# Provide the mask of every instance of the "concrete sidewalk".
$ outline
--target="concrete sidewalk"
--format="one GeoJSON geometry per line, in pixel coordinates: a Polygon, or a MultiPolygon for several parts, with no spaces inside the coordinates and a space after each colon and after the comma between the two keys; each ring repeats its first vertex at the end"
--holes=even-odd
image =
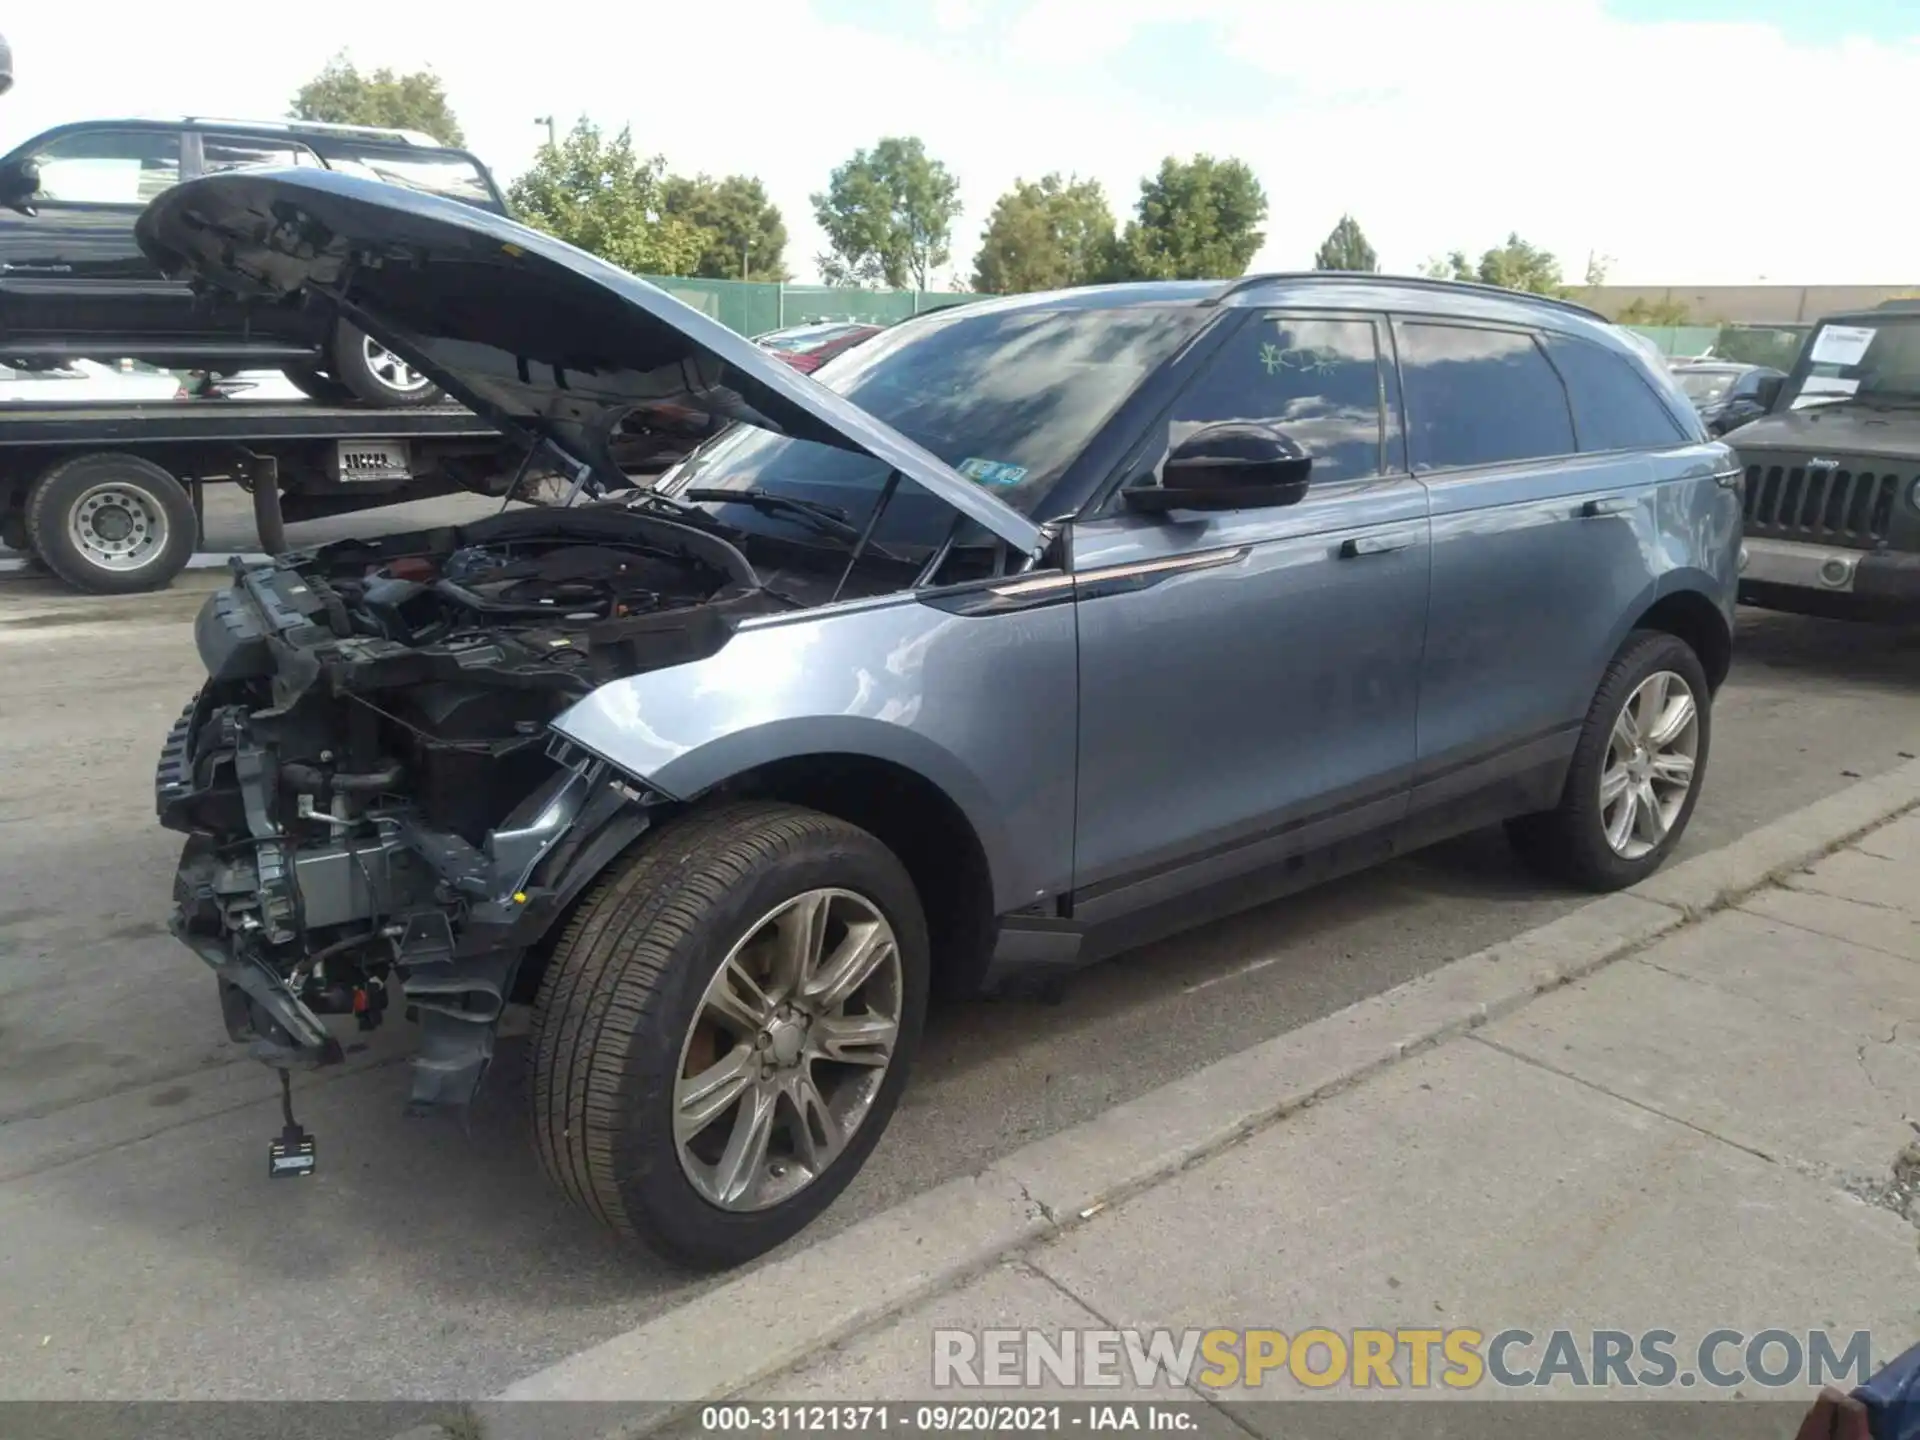
{"type": "MultiPolygon", "coordinates": [[[[1871,1332],[1876,1366],[1920,1338],[1920,909],[1920,815],[1909,815],[1732,906],[1276,1124],[844,1344],[752,1387],[751,1395],[795,1400],[1035,1398],[1036,1391],[934,1388],[934,1331],[1017,1327],[1332,1330],[1472,1327],[1483,1332],[1572,1330],[1675,1331],[1681,1373],[1713,1330],[1871,1332]]],[[[1341,1392],[1303,1388],[1282,1365],[1256,1393],[1275,1400],[1341,1392]]],[[[1808,1390],[1748,1385],[1744,1397],[1801,1399],[1808,1390]]],[[[1512,1351],[1515,1369],[1536,1366],[1539,1349],[1512,1351]]],[[[1743,1355],[1738,1344],[1716,1353],[1723,1373],[1743,1355]]],[[[1244,1383],[1212,1393],[1246,1399],[1244,1383]]]]}
{"type": "MultiPolygon", "coordinates": [[[[1513,1397],[1512,1375],[1540,1370],[1551,1334],[1566,1330],[1589,1372],[1599,1330],[1630,1335],[1637,1387],[1613,1398],[1807,1401],[1807,1366],[1773,1384],[1787,1357],[1775,1343],[1758,1378],[1728,1379],[1763,1332],[1796,1332],[1806,1362],[1817,1332],[1837,1357],[1864,1330],[1876,1368],[1920,1337],[1920,761],[1908,763],[1551,923],[1205,1068],[701,1295],[667,1315],[514,1384],[499,1400],[627,1405],[628,1434],[720,1398],[803,1401],[1333,1397],[1354,1395],[1349,1367],[1331,1388],[1304,1387],[1283,1361],[1256,1388],[1203,1362],[1179,1385],[1121,1363],[1118,1387],[993,1386],[989,1330],[1038,1330],[1057,1354],[1061,1331],[1333,1331],[1358,1353],[1355,1331],[1446,1331],[1531,1332],[1469,1389],[1412,1385],[1405,1346],[1393,1361],[1403,1387],[1376,1398],[1513,1397]],[[936,1354],[972,1359],[977,1389],[936,1384],[936,1354]],[[1666,1376],[1639,1349],[1648,1331],[1668,1331],[1666,1376]]],[[[1541,1397],[1593,1397],[1560,1370],[1541,1397]]],[[[1034,1353],[1032,1340],[1013,1337],[1016,1374],[1034,1353]]],[[[1271,1426],[1299,1423],[1290,1407],[1266,1412],[1271,1426]]],[[[1304,1369],[1322,1373],[1333,1361],[1323,1344],[1304,1369]]]]}

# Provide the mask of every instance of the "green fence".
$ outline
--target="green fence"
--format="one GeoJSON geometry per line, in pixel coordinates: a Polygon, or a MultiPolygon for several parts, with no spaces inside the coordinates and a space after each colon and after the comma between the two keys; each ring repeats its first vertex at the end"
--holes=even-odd
{"type": "Polygon", "coordinates": [[[1665,327],[1639,326],[1625,327],[1652,340],[1669,357],[1707,357],[1767,366],[1788,369],[1811,326],[1766,326],[1726,325],[1665,327]]]}
{"type": "Polygon", "coordinates": [[[648,280],[743,335],[754,336],[785,327],[821,321],[857,321],[886,325],[929,310],[986,298],[966,292],[878,291],[843,287],[677,277],[647,276],[648,280]]]}

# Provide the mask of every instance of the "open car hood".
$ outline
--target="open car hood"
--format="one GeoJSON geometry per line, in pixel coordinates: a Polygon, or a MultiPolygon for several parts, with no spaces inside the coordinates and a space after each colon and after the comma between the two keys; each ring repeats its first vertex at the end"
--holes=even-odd
{"type": "Polygon", "coordinates": [[[526,226],[460,203],[332,171],[302,168],[230,171],[185,182],[158,196],[138,219],[136,234],[143,249],[169,274],[194,276],[240,296],[282,299],[304,291],[319,297],[474,411],[510,433],[541,436],[612,484],[618,477],[609,446],[623,422],[673,429],[690,410],[869,455],[935,494],[1024,553],[1038,555],[1047,541],[1041,528],[921,447],[747,339],[638,277],[526,226]]]}

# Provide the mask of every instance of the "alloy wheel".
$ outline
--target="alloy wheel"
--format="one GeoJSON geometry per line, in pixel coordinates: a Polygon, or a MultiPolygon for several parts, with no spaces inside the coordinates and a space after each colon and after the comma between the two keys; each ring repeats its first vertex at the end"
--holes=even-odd
{"type": "Polygon", "coordinates": [[[379,344],[369,336],[362,340],[364,358],[368,370],[382,385],[398,394],[416,394],[430,387],[432,383],[430,378],[420,373],[400,357],[379,344]]]}
{"type": "Polygon", "coordinates": [[[1673,671],[1659,671],[1643,680],[1628,697],[1611,730],[1607,759],[1598,784],[1603,829],[1609,848],[1626,860],[1640,859],[1662,843],[1677,822],[1693,786],[1700,735],[1699,705],[1686,679],[1673,671]]]}
{"type": "Polygon", "coordinates": [[[893,929],[873,903],[848,889],[814,889],[788,900],[756,922],[723,961],[702,995],[683,1045],[672,1096],[675,1144],[685,1176],[708,1202],[728,1211],[759,1211],[786,1201],[827,1172],[865,1119],[884,1081],[898,1039],[904,992],[900,955],[893,929]]]}

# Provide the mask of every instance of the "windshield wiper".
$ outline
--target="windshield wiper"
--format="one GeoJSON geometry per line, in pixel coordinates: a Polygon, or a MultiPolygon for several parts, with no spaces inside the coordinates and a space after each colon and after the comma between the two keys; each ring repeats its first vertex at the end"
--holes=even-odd
{"type": "Polygon", "coordinates": [[[822,502],[784,495],[756,487],[733,489],[718,487],[694,487],[680,491],[676,498],[705,503],[741,503],[768,513],[780,513],[808,517],[820,523],[817,527],[846,539],[858,539],[859,532],[843,509],[822,502]]]}

